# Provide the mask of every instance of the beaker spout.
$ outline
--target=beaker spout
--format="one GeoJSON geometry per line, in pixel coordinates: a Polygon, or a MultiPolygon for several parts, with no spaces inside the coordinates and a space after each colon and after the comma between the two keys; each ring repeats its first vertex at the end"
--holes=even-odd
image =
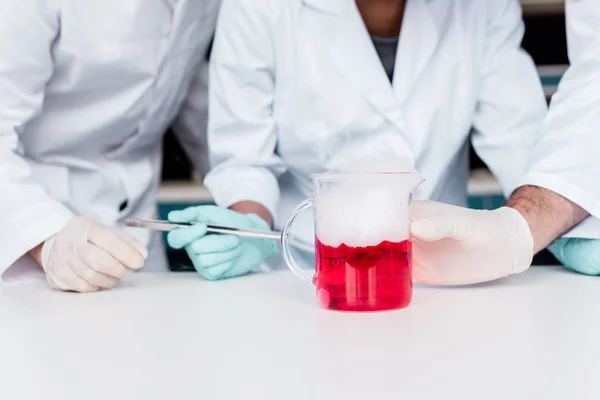
{"type": "Polygon", "coordinates": [[[404,183],[407,189],[411,192],[418,188],[425,180],[422,176],[416,173],[406,173],[406,182],[404,183]]]}

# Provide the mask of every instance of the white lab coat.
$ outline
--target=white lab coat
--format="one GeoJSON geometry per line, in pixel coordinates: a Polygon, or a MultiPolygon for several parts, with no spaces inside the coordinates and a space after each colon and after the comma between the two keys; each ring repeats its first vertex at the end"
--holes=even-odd
{"type": "MultiPolygon", "coordinates": [[[[242,200],[252,200],[267,206],[279,226],[295,204],[312,195],[310,173],[342,168],[357,153],[387,151],[407,155],[426,181],[414,194],[413,199],[432,199],[466,206],[468,170],[467,144],[471,133],[474,147],[499,180],[507,195],[514,189],[527,161],[534,142],[538,139],[547,108],[542,88],[532,59],[519,48],[524,31],[519,0],[408,0],[398,47],[393,87],[387,77],[353,0],[225,0],[221,9],[211,61],[211,87],[208,137],[214,167],[205,180],[218,205],[227,206],[242,200]]],[[[296,230],[309,241],[310,228],[306,222],[296,230]]]]}
{"type": "Polygon", "coordinates": [[[519,184],[537,184],[558,193],[587,210],[592,216],[576,227],[564,236],[575,237],[600,238],[600,185],[598,181],[600,173],[600,4],[597,0],[566,0],[567,35],[570,66],[560,83],[557,92],[552,99],[549,113],[544,125],[544,135],[534,148],[526,175],[520,180],[519,184]]]}
{"type": "MultiPolygon", "coordinates": [[[[121,228],[123,220],[129,217],[150,218],[155,216],[161,167],[162,136],[182,108],[180,126],[198,121],[192,111],[201,93],[195,90],[185,99],[195,78],[195,88],[202,88],[201,66],[214,30],[219,4],[219,0],[103,0],[91,1],[69,0],[3,0],[0,4],[0,189],[0,206],[3,216],[0,220],[0,275],[12,265],[16,268],[27,263],[28,256],[13,264],[30,249],[62,229],[73,215],[89,216],[104,224],[121,228]]],[[[140,230],[130,230],[143,243],[151,246],[148,270],[165,269],[164,250],[157,234],[151,243],[150,233],[140,230]]],[[[197,163],[204,140],[201,126],[181,129],[189,137],[184,141],[195,155],[197,163]]]]}

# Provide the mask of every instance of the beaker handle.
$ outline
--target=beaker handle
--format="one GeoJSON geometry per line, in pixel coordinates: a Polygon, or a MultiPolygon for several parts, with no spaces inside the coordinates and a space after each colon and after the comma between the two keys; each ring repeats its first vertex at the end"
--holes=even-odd
{"type": "Polygon", "coordinates": [[[281,238],[281,246],[283,258],[287,266],[296,276],[305,281],[312,282],[312,274],[309,273],[301,268],[294,259],[289,247],[290,230],[293,222],[298,215],[304,210],[313,206],[313,199],[307,199],[298,205],[291,213],[287,219],[283,228],[281,238]]]}

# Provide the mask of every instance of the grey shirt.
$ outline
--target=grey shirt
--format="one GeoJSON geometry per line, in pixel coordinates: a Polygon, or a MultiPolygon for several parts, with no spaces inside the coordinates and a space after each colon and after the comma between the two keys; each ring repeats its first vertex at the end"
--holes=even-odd
{"type": "Polygon", "coordinates": [[[381,61],[385,71],[389,78],[391,83],[393,81],[393,77],[395,66],[396,57],[398,42],[399,38],[384,38],[373,36],[371,37],[377,53],[381,61]]]}

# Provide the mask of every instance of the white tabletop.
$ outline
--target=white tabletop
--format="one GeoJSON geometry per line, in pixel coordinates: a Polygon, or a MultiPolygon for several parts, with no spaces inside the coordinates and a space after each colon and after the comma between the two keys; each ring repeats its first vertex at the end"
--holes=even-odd
{"type": "Polygon", "coordinates": [[[259,274],[221,282],[205,282],[196,274],[140,274],[116,290],[87,295],[53,292],[42,281],[0,286],[0,398],[7,399],[326,399],[359,400],[376,399],[600,399],[600,281],[558,268],[533,267],[524,274],[500,282],[465,288],[416,288],[412,305],[403,311],[370,314],[340,313],[318,309],[312,286],[299,281],[290,273],[259,274]]]}

